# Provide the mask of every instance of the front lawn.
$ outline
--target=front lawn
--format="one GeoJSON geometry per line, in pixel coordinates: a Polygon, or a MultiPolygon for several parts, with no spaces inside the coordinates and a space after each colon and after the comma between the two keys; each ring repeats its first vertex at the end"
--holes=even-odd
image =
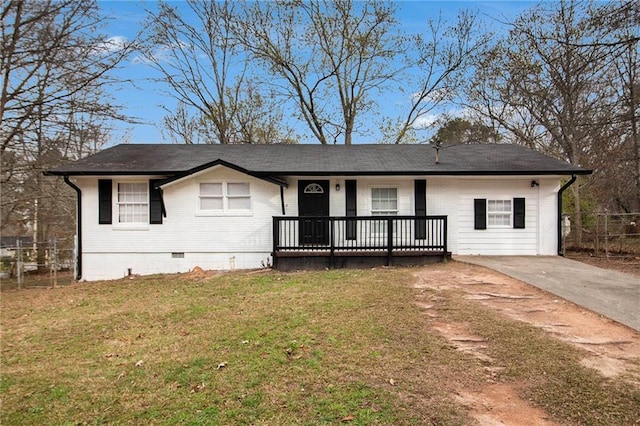
{"type": "MultiPolygon", "coordinates": [[[[348,270],[283,274],[275,272],[158,276],[97,283],[77,284],[62,288],[2,292],[2,355],[0,424],[339,424],[473,424],[456,391],[473,392],[487,383],[487,360],[457,349],[433,329],[434,319],[417,305],[412,270],[382,269],[363,271],[348,270]]],[[[547,335],[544,331],[508,319],[452,291],[421,290],[421,296],[438,309],[438,320],[470,324],[475,334],[483,336],[491,365],[491,380],[518,384],[522,396],[561,422],[573,424],[632,424],[640,418],[640,389],[623,382],[604,378],[580,364],[580,351],[547,335]]]]}
{"type": "Polygon", "coordinates": [[[475,360],[454,350],[441,337],[424,331],[425,317],[412,302],[414,290],[407,285],[412,277],[400,271],[382,270],[284,274],[272,273],[254,274],[236,273],[200,280],[178,275],[75,285],[53,290],[26,290],[2,294],[2,424],[120,423],[261,424],[297,424],[349,422],[353,424],[457,424],[465,422],[464,411],[453,402],[451,391],[455,384],[450,378],[468,376],[467,380],[474,380],[475,360]]]}

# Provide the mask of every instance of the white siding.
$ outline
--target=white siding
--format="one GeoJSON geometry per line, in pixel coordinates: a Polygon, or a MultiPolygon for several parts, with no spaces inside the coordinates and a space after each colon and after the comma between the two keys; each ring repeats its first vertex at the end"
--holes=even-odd
{"type": "MultiPolygon", "coordinates": [[[[162,224],[141,226],[133,229],[117,225],[98,225],[98,178],[81,177],[75,180],[82,191],[83,219],[83,278],[89,280],[121,278],[128,273],[141,274],[186,272],[195,267],[220,270],[256,268],[272,262],[272,216],[282,216],[280,187],[221,166],[216,167],[166,186],[163,191],[167,214],[162,224]],[[249,182],[251,190],[251,212],[232,215],[198,215],[199,182],[249,182]]],[[[371,188],[376,187],[396,187],[398,191],[398,215],[414,215],[414,179],[427,179],[427,214],[448,216],[448,249],[455,254],[516,255],[556,255],[556,199],[560,177],[539,178],[533,177],[470,177],[466,178],[405,176],[401,177],[357,177],[357,213],[361,216],[371,216],[371,188]],[[526,229],[507,228],[474,230],[474,198],[497,199],[512,199],[516,197],[526,198],[526,229]],[[530,187],[533,179],[541,184],[536,187],[530,187]]],[[[345,181],[356,177],[314,177],[320,180],[329,180],[330,216],[345,216],[345,181]]],[[[284,189],[285,216],[298,216],[298,180],[314,180],[306,177],[287,177],[289,187],[284,189]]],[[[159,176],[141,176],[131,180],[148,180],[159,176]]],[[[114,184],[125,179],[119,177],[104,177],[113,179],[114,184]]]]}
{"type": "Polygon", "coordinates": [[[453,254],[468,255],[556,255],[556,197],[559,179],[538,179],[534,177],[517,177],[489,178],[476,177],[452,179],[427,179],[427,204],[428,214],[443,214],[448,216],[449,226],[449,249],[453,254]],[[488,199],[512,199],[519,197],[525,198],[525,229],[514,229],[510,227],[474,230],[474,199],[479,198],[488,199]],[[541,186],[531,187],[531,180],[537,180],[541,186]]]}
{"type": "MultiPolygon", "coordinates": [[[[163,224],[147,225],[131,228],[116,224],[98,225],[98,201],[97,178],[79,178],[77,182],[82,191],[83,201],[83,279],[90,280],[121,278],[130,271],[135,274],[186,272],[197,266],[206,269],[216,269],[220,270],[258,268],[263,264],[271,263],[272,237],[272,216],[281,214],[279,189],[277,185],[260,180],[224,167],[219,166],[191,178],[185,179],[164,188],[164,199],[167,215],[163,220],[163,224]],[[201,215],[197,214],[199,183],[210,181],[250,182],[252,208],[250,214],[224,215],[201,215]],[[184,258],[174,258],[171,253],[184,253],[184,258]]],[[[147,180],[153,176],[135,177],[135,180],[147,180]]],[[[113,176],[114,185],[124,179],[113,176]]]]}
{"type": "Polygon", "coordinates": [[[558,251],[558,241],[557,237],[558,227],[558,220],[557,211],[558,207],[557,194],[560,188],[560,178],[552,179],[543,178],[538,180],[540,184],[538,188],[539,200],[538,236],[539,252],[540,255],[557,255],[558,251]]]}
{"type": "Polygon", "coordinates": [[[427,191],[427,215],[443,215],[447,216],[448,230],[447,238],[448,250],[456,255],[457,239],[458,235],[457,230],[458,217],[457,200],[458,196],[456,193],[458,185],[456,178],[427,178],[426,193],[427,191]]]}

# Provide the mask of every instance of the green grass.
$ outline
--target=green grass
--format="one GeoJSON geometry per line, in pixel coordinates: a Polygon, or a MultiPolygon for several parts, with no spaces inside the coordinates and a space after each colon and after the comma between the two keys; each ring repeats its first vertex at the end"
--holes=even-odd
{"type": "Polygon", "coordinates": [[[426,319],[413,304],[413,291],[407,284],[412,278],[401,271],[333,271],[329,272],[290,274],[267,273],[259,275],[230,274],[207,280],[193,281],[180,276],[156,277],[79,285],[55,290],[30,290],[3,294],[2,424],[126,423],[185,424],[334,424],[346,418],[353,424],[467,424],[464,410],[453,402],[448,376],[475,369],[476,361],[451,349],[439,336],[421,331],[426,319]]]}
{"type": "MultiPolygon", "coordinates": [[[[4,425],[45,424],[259,424],[359,424],[455,425],[472,423],[464,408],[455,402],[455,389],[479,389],[486,379],[485,362],[457,350],[430,327],[432,320],[415,305],[416,295],[410,270],[383,269],[367,271],[333,271],[284,274],[273,272],[256,274],[236,273],[198,279],[178,275],[160,276],[110,282],[79,284],[53,290],[25,290],[2,293],[2,354],[0,423],[4,425]]],[[[423,294],[435,304],[441,321],[464,322],[487,341],[487,352],[503,370],[497,380],[516,383],[523,389],[523,397],[541,407],[555,419],[568,424],[633,424],[640,419],[640,394],[638,388],[603,377],[579,364],[581,352],[546,335],[543,331],[502,317],[454,292],[423,290],[423,294]]]]}

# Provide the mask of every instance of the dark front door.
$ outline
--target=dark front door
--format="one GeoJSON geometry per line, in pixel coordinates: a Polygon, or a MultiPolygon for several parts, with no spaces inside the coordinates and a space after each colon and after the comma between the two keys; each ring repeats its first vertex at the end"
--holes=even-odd
{"type": "Polygon", "coordinates": [[[329,180],[300,180],[298,183],[298,202],[299,216],[306,218],[300,220],[299,227],[299,243],[302,245],[329,245],[329,180]]]}

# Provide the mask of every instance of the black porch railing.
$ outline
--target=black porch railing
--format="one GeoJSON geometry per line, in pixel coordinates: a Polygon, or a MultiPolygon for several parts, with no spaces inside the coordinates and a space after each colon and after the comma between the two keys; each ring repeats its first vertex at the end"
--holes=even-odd
{"type": "Polygon", "coordinates": [[[413,254],[417,255],[429,253],[447,255],[447,216],[380,216],[334,217],[326,217],[273,217],[273,246],[274,266],[277,266],[277,256],[289,255],[323,256],[354,255],[379,255],[388,256],[413,254]]]}

